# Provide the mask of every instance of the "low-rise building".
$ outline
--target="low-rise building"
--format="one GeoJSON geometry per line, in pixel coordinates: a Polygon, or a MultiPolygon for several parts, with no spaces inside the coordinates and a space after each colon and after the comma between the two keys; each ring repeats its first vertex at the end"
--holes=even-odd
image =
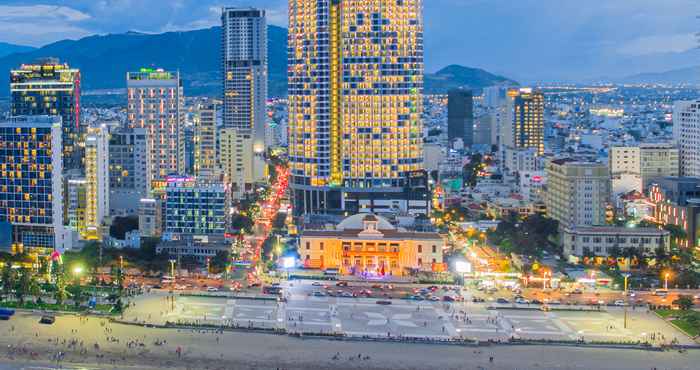
{"type": "Polygon", "coordinates": [[[306,230],[302,233],[299,251],[302,261],[307,268],[338,269],[342,275],[365,274],[401,276],[420,271],[440,271],[444,270],[443,257],[444,239],[437,233],[408,231],[394,226],[385,218],[372,214],[358,214],[346,218],[333,229],[313,230],[306,230]]]}
{"type": "Polygon", "coordinates": [[[610,256],[613,248],[617,248],[619,253],[628,248],[640,249],[643,255],[653,255],[658,248],[663,247],[667,252],[670,248],[670,233],[666,230],[655,228],[604,227],[567,227],[562,230],[563,255],[568,259],[572,256],[581,257],[591,254],[600,257],[606,257],[610,256]]]}
{"type": "Polygon", "coordinates": [[[228,239],[224,237],[201,236],[197,237],[186,237],[176,240],[169,240],[163,241],[156,246],[156,253],[167,253],[171,259],[177,259],[183,257],[192,257],[200,263],[204,263],[207,258],[211,259],[219,252],[226,251],[230,251],[232,247],[232,242],[228,239]]]}

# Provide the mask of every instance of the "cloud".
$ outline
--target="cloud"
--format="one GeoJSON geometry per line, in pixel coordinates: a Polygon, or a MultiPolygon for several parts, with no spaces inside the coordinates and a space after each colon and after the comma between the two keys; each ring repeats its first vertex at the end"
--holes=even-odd
{"type": "Polygon", "coordinates": [[[14,6],[0,5],[0,20],[5,21],[21,21],[29,19],[46,19],[46,18],[68,22],[76,22],[90,19],[90,15],[74,9],[64,6],[44,5],[14,6]]]}
{"type": "Polygon", "coordinates": [[[690,50],[697,47],[697,42],[696,35],[692,33],[687,34],[657,35],[642,37],[633,40],[625,44],[619,49],[619,53],[626,56],[639,56],[663,53],[678,53],[690,50]]]}
{"type": "Polygon", "coordinates": [[[78,23],[90,20],[91,15],[72,8],[64,6],[37,4],[35,5],[0,5],[0,33],[5,41],[28,45],[38,46],[64,38],[73,38],[85,36],[93,33],[81,27],[78,23]]]}

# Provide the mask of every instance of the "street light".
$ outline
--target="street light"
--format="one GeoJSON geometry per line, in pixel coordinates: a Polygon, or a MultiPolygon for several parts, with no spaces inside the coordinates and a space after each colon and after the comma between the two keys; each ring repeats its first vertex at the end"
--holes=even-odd
{"type": "Polygon", "coordinates": [[[670,275],[669,271],[668,273],[667,271],[665,274],[664,289],[667,290],[668,290],[668,282],[670,275]]]}

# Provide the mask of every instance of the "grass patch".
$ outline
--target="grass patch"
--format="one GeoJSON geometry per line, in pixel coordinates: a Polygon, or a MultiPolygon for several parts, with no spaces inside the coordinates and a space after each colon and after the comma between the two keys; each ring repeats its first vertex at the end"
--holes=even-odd
{"type": "Polygon", "coordinates": [[[687,311],[673,310],[657,310],[656,313],[664,319],[670,319],[671,322],[688,335],[692,337],[696,337],[700,335],[700,312],[691,310],[687,311]]]}
{"type": "MultiPolygon", "coordinates": [[[[8,308],[41,310],[52,311],[79,312],[87,311],[90,308],[83,306],[79,306],[64,304],[41,303],[41,304],[29,301],[21,304],[17,301],[6,301],[4,302],[0,302],[0,306],[8,308]]],[[[98,304],[93,311],[97,311],[107,313],[111,313],[114,305],[98,304]]]]}

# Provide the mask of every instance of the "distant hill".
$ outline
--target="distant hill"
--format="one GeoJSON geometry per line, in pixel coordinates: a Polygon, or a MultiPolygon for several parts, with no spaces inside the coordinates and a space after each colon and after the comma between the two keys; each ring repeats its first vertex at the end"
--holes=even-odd
{"type": "Polygon", "coordinates": [[[433,74],[426,74],[425,79],[425,92],[429,94],[444,93],[450,89],[459,88],[466,88],[478,90],[495,85],[518,85],[518,83],[505,77],[493,74],[481,69],[475,68],[471,68],[458,65],[450,65],[433,74]]]}
{"type": "Polygon", "coordinates": [[[672,70],[664,72],[652,73],[645,73],[633,75],[620,79],[615,82],[624,83],[636,83],[659,84],[687,84],[700,85],[700,65],[686,68],[672,70]]]}
{"type": "MultiPolygon", "coordinates": [[[[220,57],[221,27],[214,27],[206,29],[158,34],[148,34],[133,32],[118,34],[89,36],[78,40],[64,40],[36,49],[0,57],[0,96],[9,96],[9,70],[42,57],[56,57],[81,70],[83,90],[117,89],[125,87],[125,76],[127,71],[135,71],[142,67],[157,67],[173,70],[179,69],[183,77],[186,95],[204,95],[217,96],[221,94],[220,71],[220,57]]],[[[480,69],[451,65],[433,74],[425,74],[425,93],[443,93],[452,88],[462,87],[479,90],[485,87],[500,84],[517,84],[516,82],[480,69]]],[[[287,29],[275,26],[268,26],[269,92],[271,96],[285,96],[287,91],[287,29]]]]}
{"type": "MultiPolygon", "coordinates": [[[[23,63],[31,62],[41,57],[56,57],[81,70],[84,90],[124,88],[126,72],[137,70],[142,67],[159,67],[172,70],[180,69],[183,78],[187,95],[217,95],[221,93],[220,76],[220,54],[221,32],[220,26],[213,28],[182,32],[171,32],[160,34],[148,34],[133,32],[117,34],[89,36],[78,40],[65,40],[53,43],[27,53],[13,54],[0,58],[0,96],[7,96],[9,92],[8,83],[9,71],[23,63]]],[[[287,29],[269,25],[268,34],[270,89],[271,96],[286,93],[286,51],[287,29]]]]}
{"type": "Polygon", "coordinates": [[[34,47],[19,45],[12,44],[8,43],[0,42],[0,58],[14,53],[19,53],[28,52],[36,49],[34,47]]]}

